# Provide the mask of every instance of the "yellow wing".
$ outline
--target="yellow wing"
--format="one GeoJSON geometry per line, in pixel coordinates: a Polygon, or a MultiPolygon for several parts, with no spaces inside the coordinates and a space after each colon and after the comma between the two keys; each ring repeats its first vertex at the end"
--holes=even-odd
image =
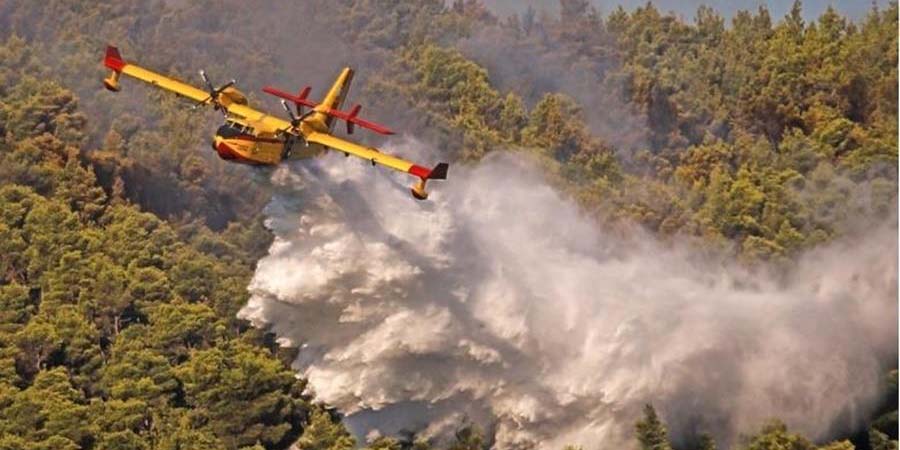
{"type": "Polygon", "coordinates": [[[119,90],[118,82],[120,74],[123,73],[152,85],[165,89],[192,100],[199,102],[209,99],[209,93],[203,90],[164,76],[154,72],[132,64],[128,64],[123,61],[116,47],[108,46],[105,55],[104,64],[113,71],[104,81],[104,85],[109,89],[115,91],[119,90]]]}
{"type": "MultiPolygon", "coordinates": [[[[109,89],[115,91],[119,90],[118,80],[122,73],[149,84],[169,91],[198,103],[212,101],[209,92],[136,65],[124,62],[115,47],[109,46],[103,63],[112,70],[111,75],[104,80],[104,85],[109,89]]],[[[219,99],[221,106],[226,109],[229,113],[252,122],[261,123],[273,130],[281,130],[290,128],[290,122],[278,118],[252,108],[246,105],[246,98],[236,89],[230,87],[223,90],[219,99]]]]}
{"type": "Polygon", "coordinates": [[[382,165],[396,170],[402,172],[420,176],[418,169],[424,170],[426,176],[429,169],[420,167],[408,161],[380,152],[376,148],[367,147],[341,139],[329,134],[317,132],[313,132],[305,136],[306,140],[311,143],[317,143],[329,148],[364,159],[373,163],[382,165]]]}
{"type": "Polygon", "coordinates": [[[432,169],[416,165],[408,161],[380,152],[376,148],[366,147],[341,139],[329,134],[317,132],[313,132],[306,135],[306,141],[319,144],[332,149],[370,161],[373,165],[378,164],[419,177],[420,181],[411,188],[412,195],[417,199],[422,200],[426,199],[428,194],[425,190],[426,182],[431,179],[446,179],[448,168],[447,163],[440,163],[432,169]]]}

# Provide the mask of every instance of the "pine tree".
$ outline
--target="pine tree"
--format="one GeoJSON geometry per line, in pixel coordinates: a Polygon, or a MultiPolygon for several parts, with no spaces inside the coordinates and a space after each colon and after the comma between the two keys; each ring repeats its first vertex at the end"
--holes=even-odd
{"type": "Polygon", "coordinates": [[[644,408],[644,417],[636,423],[635,428],[636,436],[640,444],[642,450],[671,450],[672,448],[668,440],[667,431],[666,427],[660,420],[654,408],[651,404],[646,404],[644,408]]]}

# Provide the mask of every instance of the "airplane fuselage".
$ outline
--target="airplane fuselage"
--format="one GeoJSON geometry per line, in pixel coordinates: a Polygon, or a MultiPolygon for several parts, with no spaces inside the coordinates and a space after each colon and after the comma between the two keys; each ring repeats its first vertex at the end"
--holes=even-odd
{"type": "MultiPolygon", "coordinates": [[[[212,141],[212,146],[221,159],[231,162],[252,165],[276,165],[287,159],[304,159],[318,156],[325,152],[326,148],[318,144],[312,144],[305,142],[302,138],[282,133],[230,116],[217,130],[212,141]]],[[[315,127],[305,123],[300,126],[315,127]]]]}

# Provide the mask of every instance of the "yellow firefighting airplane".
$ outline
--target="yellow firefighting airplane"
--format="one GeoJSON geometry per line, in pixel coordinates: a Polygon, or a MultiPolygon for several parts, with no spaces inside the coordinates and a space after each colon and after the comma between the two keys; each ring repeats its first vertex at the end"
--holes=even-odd
{"type": "Polygon", "coordinates": [[[234,79],[215,89],[204,72],[199,72],[208,90],[202,90],[154,72],[123,60],[116,47],[108,45],[103,64],[112,71],[103,81],[106,88],[115,92],[120,91],[119,78],[124,74],[197,102],[194,108],[209,105],[225,114],[225,122],[217,131],[213,139],[213,148],[223,160],[253,165],[276,165],[285,160],[316,157],[331,149],[369,161],[374,165],[379,164],[418,177],[419,181],[410,190],[415,199],[424,200],[428,195],[425,189],[427,180],[445,180],[449,165],[440,162],[432,170],[381,152],[374,148],[364,146],[335,137],[331,131],[336,118],[345,121],[348,134],[352,134],[356,125],[388,136],[394,133],[385,127],[358,117],[361,106],[356,104],[350,111],[341,111],[340,108],[348,93],[353,75],[352,68],[344,69],[320,104],[307,99],[311,87],[305,87],[296,96],[271,87],[265,87],[263,91],[281,98],[281,102],[290,120],[284,120],[249,107],[247,99],[235,86],[234,79]],[[297,114],[291,110],[286,100],[295,104],[297,114]],[[305,114],[303,107],[311,108],[305,114]]]}

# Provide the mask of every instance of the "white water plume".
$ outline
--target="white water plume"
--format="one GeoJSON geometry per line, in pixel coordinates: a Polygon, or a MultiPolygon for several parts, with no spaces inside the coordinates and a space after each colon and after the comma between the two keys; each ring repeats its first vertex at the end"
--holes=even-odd
{"type": "MultiPolygon", "coordinates": [[[[648,237],[626,241],[608,234],[586,219],[516,155],[496,154],[474,167],[451,167],[449,181],[433,184],[429,202],[415,202],[408,196],[408,178],[337,156],[281,168],[271,178],[278,192],[265,212],[276,239],[249,286],[253,297],[240,315],[273,330],[285,344],[302,348],[295,366],[308,379],[318,399],[339,408],[357,433],[412,431],[424,436],[445,436],[466,419],[485,427],[496,448],[555,448],[574,443],[588,449],[633,447],[632,431],[643,404],[652,401],[677,437],[709,431],[724,445],[773,416],[816,439],[824,439],[868,420],[881,392],[884,374],[897,351],[897,228],[875,226],[865,238],[823,247],[802,258],[794,272],[779,282],[729,266],[700,261],[688,251],[662,246],[648,237]]],[[[390,151],[410,155],[420,143],[404,141],[390,151]]]]}

